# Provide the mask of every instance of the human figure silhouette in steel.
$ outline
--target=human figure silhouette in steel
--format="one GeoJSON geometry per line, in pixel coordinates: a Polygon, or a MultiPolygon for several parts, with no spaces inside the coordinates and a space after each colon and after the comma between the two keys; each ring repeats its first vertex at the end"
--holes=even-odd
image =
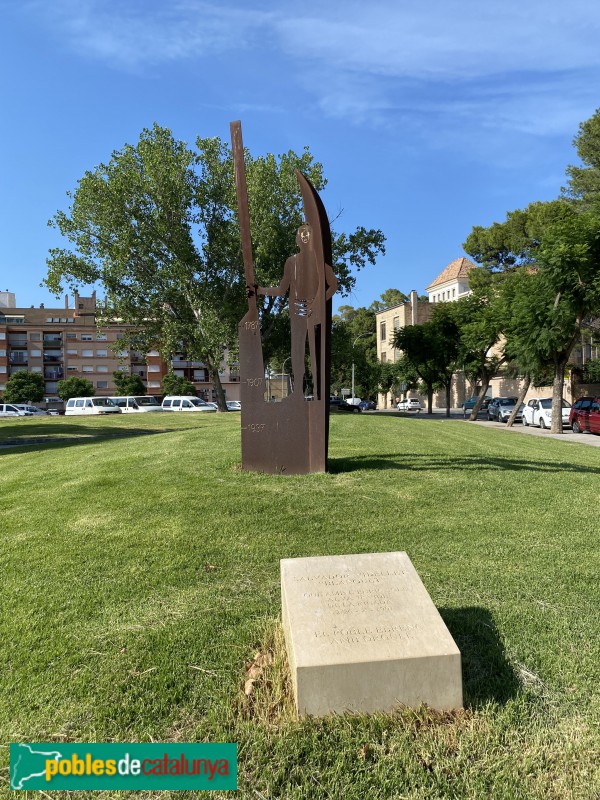
{"type": "Polygon", "coordinates": [[[337,289],[338,282],[331,266],[325,262],[323,271],[319,270],[313,239],[313,232],[310,224],[304,224],[299,227],[296,237],[299,252],[289,257],[286,261],[281,282],[277,287],[257,287],[256,291],[258,295],[282,296],[289,291],[289,310],[291,330],[291,353],[293,380],[293,393],[297,396],[303,396],[306,344],[308,340],[314,399],[321,399],[323,382],[320,372],[320,362],[318,350],[320,341],[322,320],[313,314],[313,306],[320,290],[320,273],[324,274],[326,284],[324,293],[325,301],[329,301],[337,289]]]}

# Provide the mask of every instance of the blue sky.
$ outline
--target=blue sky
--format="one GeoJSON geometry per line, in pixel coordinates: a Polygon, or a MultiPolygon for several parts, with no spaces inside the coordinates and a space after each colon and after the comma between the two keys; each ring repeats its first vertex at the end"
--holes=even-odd
{"type": "Polygon", "coordinates": [[[128,0],[0,0],[0,73],[2,77],[2,124],[0,128],[0,289],[15,291],[20,306],[57,303],[41,284],[48,248],[62,244],[59,236],[45,224],[58,208],[67,209],[67,193],[84,173],[157,121],[191,144],[198,135],[228,138],[230,120],[242,119],[244,141],[254,155],[300,149],[306,144],[323,164],[329,184],[322,197],[337,229],[351,230],[358,225],[381,228],[387,236],[387,255],[358,274],[355,293],[337,302],[367,305],[389,287],[421,291],[450,261],[462,254],[461,244],[473,227],[503,220],[507,211],[559,194],[566,165],[577,160],[571,143],[580,123],[600,106],[600,6],[585,0],[508,0],[492,3],[453,0],[353,2],[349,0],[266,1],[128,0]]]}

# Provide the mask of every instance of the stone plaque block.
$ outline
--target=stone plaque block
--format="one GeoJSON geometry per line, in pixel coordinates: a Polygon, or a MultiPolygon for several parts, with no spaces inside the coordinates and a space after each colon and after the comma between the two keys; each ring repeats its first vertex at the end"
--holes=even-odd
{"type": "Polygon", "coordinates": [[[289,559],[281,560],[281,580],[283,624],[298,714],[323,715],[328,713],[389,711],[399,704],[415,708],[422,704],[441,711],[462,708],[462,681],[460,652],[406,553],[387,553],[289,559]]]}

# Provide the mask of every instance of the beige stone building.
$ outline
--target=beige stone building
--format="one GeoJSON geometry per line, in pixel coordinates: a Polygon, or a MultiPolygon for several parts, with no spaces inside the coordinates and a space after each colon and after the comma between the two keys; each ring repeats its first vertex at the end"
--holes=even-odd
{"type": "MultiPolygon", "coordinates": [[[[394,331],[407,325],[422,324],[430,319],[434,303],[456,301],[470,294],[469,277],[472,270],[479,268],[465,256],[452,261],[426,289],[430,301],[417,301],[417,291],[411,291],[410,302],[382,310],[376,315],[378,336],[377,350],[378,360],[396,362],[402,354],[391,346],[391,341],[394,331]]],[[[518,396],[522,385],[522,379],[509,377],[501,371],[491,380],[488,394],[493,397],[518,396]]],[[[598,357],[599,348],[593,334],[583,332],[581,344],[575,346],[571,358],[573,364],[583,367],[587,361],[598,357]]],[[[452,390],[452,406],[457,408],[461,406],[464,400],[477,392],[478,387],[469,383],[462,372],[454,376],[452,390]]],[[[576,383],[574,374],[569,374],[565,376],[564,399],[572,401],[587,389],[576,383]]],[[[551,397],[552,386],[529,388],[525,401],[535,397],[551,397]]],[[[379,394],[379,408],[390,408],[395,401],[395,396],[379,394]]],[[[445,408],[445,396],[442,391],[433,396],[433,408],[445,408]]],[[[426,407],[426,398],[415,392],[409,392],[402,395],[408,397],[419,397],[422,405],[426,407]]],[[[502,348],[501,341],[496,347],[502,348]]]]}
{"type": "MultiPolygon", "coordinates": [[[[58,381],[73,376],[85,378],[91,381],[97,396],[110,396],[116,393],[112,372],[121,371],[141,376],[148,394],[162,395],[162,379],[169,369],[157,349],[144,353],[126,347],[120,348],[119,343],[128,327],[118,321],[99,328],[96,314],[96,293],[87,298],[76,294],[71,306],[66,295],[63,308],[17,307],[15,295],[6,291],[0,293],[0,398],[11,374],[23,370],[40,373],[44,375],[47,402],[56,402],[58,381]]],[[[199,395],[208,400],[212,399],[213,391],[206,366],[200,362],[186,360],[184,352],[173,357],[172,366],[174,373],[193,382],[199,395]]],[[[237,366],[228,366],[226,352],[219,372],[227,399],[239,399],[239,372],[237,366]]]]}
{"type": "MultiPolygon", "coordinates": [[[[411,291],[409,302],[385,309],[376,315],[377,333],[377,351],[378,359],[383,362],[395,362],[400,358],[401,352],[393,348],[391,342],[395,330],[411,325],[423,324],[431,318],[434,303],[455,301],[469,294],[468,276],[470,271],[478,267],[464,256],[451,262],[426,289],[429,297],[429,301],[420,301],[415,290],[411,291]]],[[[453,407],[461,405],[468,390],[464,377],[461,372],[453,379],[452,398],[453,407]]],[[[378,408],[391,408],[397,399],[390,393],[378,395],[378,408]]],[[[445,393],[435,393],[433,400],[434,407],[445,407],[445,393]]],[[[406,392],[401,397],[419,397],[423,406],[426,406],[426,398],[415,392],[406,392]]]]}

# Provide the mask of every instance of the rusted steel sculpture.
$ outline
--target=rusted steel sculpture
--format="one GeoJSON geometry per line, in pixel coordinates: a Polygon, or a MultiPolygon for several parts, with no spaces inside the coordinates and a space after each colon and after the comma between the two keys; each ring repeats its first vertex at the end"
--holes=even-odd
{"type": "Polygon", "coordinates": [[[299,228],[296,240],[300,251],[287,259],[280,284],[276,287],[257,287],[254,275],[249,212],[240,122],[232,122],[231,130],[238,208],[248,305],[248,311],[239,324],[242,448],[242,466],[245,470],[279,474],[303,474],[327,471],[329,418],[331,319],[331,299],[337,288],[337,280],[332,269],[331,235],[327,216],[319,195],[305,176],[296,170],[304,205],[305,223],[299,228]],[[279,402],[270,402],[265,392],[265,367],[263,359],[256,295],[273,295],[282,296],[288,293],[291,328],[292,391],[279,402]],[[312,381],[312,400],[304,397],[305,360],[308,343],[312,381]]]}

